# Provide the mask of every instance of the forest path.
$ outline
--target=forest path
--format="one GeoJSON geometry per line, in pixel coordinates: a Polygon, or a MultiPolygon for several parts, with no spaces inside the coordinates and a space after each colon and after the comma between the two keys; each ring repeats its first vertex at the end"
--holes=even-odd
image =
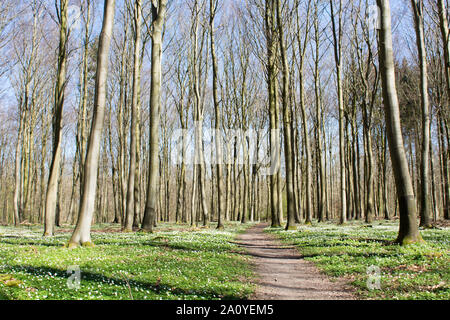
{"type": "Polygon", "coordinates": [[[321,273],[319,271],[312,262],[304,260],[295,247],[282,243],[271,235],[264,232],[268,224],[258,224],[248,229],[245,233],[238,236],[237,243],[240,247],[244,248],[247,254],[252,257],[252,263],[258,278],[256,291],[250,299],[261,300],[355,300],[355,296],[351,293],[351,289],[339,280],[331,282],[328,277],[321,273]]]}

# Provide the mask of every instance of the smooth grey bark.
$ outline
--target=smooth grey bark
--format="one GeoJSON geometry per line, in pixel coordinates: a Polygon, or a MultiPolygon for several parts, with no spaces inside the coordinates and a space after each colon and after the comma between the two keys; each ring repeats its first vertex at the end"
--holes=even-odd
{"type": "Polygon", "coordinates": [[[82,183],[84,176],[83,170],[86,153],[87,137],[87,125],[88,103],[88,61],[90,37],[91,10],[91,0],[87,0],[86,5],[86,14],[84,18],[85,31],[83,43],[82,65],[80,77],[82,82],[81,87],[81,96],[79,110],[77,130],[77,140],[78,158],[80,189],[80,195],[82,188],[82,183]]]}
{"type": "Polygon", "coordinates": [[[158,195],[159,175],[159,141],[160,121],[161,99],[161,80],[162,76],[161,69],[162,41],[162,31],[166,12],[167,0],[158,0],[156,8],[154,1],[152,4],[152,28],[151,75],[150,110],[150,130],[149,153],[149,167],[147,193],[144,216],[141,228],[145,231],[149,232],[153,232],[153,226],[155,221],[158,195]]]}
{"type": "Polygon", "coordinates": [[[340,174],[340,194],[341,204],[340,223],[343,224],[346,222],[347,207],[346,198],[346,178],[345,174],[346,170],[345,165],[344,128],[344,109],[342,81],[342,37],[343,33],[342,26],[342,0],[339,0],[338,21],[338,25],[336,27],[334,5],[334,0],[330,0],[332,28],[333,32],[334,56],[336,65],[337,92],[338,96],[339,122],[339,148],[340,162],[339,166],[340,174]]]}
{"type": "Polygon", "coordinates": [[[214,103],[215,125],[215,135],[216,157],[216,176],[217,182],[218,212],[218,221],[217,226],[218,230],[223,228],[222,218],[224,213],[223,199],[222,156],[222,142],[220,129],[222,125],[221,116],[221,112],[219,108],[218,87],[218,64],[216,54],[214,32],[215,34],[214,25],[214,21],[217,9],[217,0],[210,0],[210,32],[211,52],[213,72],[213,99],[214,103]]]}
{"type": "Polygon", "coordinates": [[[269,101],[270,131],[270,143],[271,159],[276,161],[275,170],[270,177],[271,213],[271,227],[281,227],[281,218],[282,214],[280,210],[281,194],[279,191],[279,159],[277,147],[280,138],[278,132],[278,119],[277,114],[278,108],[276,99],[277,95],[276,79],[277,75],[276,68],[276,55],[277,51],[275,29],[275,13],[274,0],[265,0],[265,24],[266,34],[267,56],[267,78],[269,101]]]}
{"type": "Polygon", "coordinates": [[[391,26],[390,4],[388,0],[376,0],[380,11],[379,52],[379,61],[382,84],[383,98],[385,109],[385,118],[389,147],[396,186],[400,217],[400,225],[399,232],[396,242],[402,244],[406,244],[423,241],[418,230],[416,212],[415,198],[411,178],[409,173],[408,164],[404,148],[400,119],[399,107],[396,87],[391,26]]]}
{"type": "Polygon", "coordinates": [[[20,176],[21,160],[20,151],[22,139],[23,123],[22,117],[23,113],[21,109],[19,119],[19,126],[17,139],[16,143],[15,154],[15,184],[13,197],[14,225],[17,226],[20,224],[20,214],[19,216],[20,208],[20,202],[19,198],[20,188],[20,176]]]}
{"type": "MultiPolygon", "coordinates": [[[[314,39],[315,45],[314,68],[314,92],[316,108],[317,136],[317,156],[320,159],[317,161],[319,174],[317,180],[320,181],[320,186],[318,186],[318,209],[317,214],[318,222],[324,222],[325,204],[324,202],[325,198],[325,176],[324,165],[322,155],[321,122],[321,109],[320,78],[319,64],[320,56],[319,48],[320,50],[319,18],[318,13],[317,2],[315,2],[314,11],[314,39]]],[[[304,109],[304,103],[303,101],[302,113],[302,117],[304,120],[304,130],[306,158],[306,197],[307,205],[306,203],[307,214],[306,223],[311,223],[311,213],[312,211],[310,191],[311,187],[311,153],[308,135],[308,129],[306,121],[306,113],[304,109]]],[[[301,99],[304,99],[304,82],[302,73],[300,77],[302,95],[301,99]]],[[[306,41],[304,46],[306,49],[306,41]]]]}
{"type": "Polygon", "coordinates": [[[95,208],[95,204],[100,151],[100,147],[106,104],[106,91],[108,71],[109,53],[111,39],[114,21],[115,7],[115,0],[104,0],[104,15],[99,42],[97,61],[97,66],[95,84],[95,92],[92,124],[88,142],[85,162],[84,167],[85,177],[82,184],[82,191],[78,218],[76,226],[68,245],[69,248],[80,246],[93,246],[90,233],[91,225],[95,208]]]}
{"type": "Polygon", "coordinates": [[[382,149],[383,156],[383,191],[384,219],[389,220],[391,219],[390,214],[388,203],[388,193],[387,172],[387,163],[388,159],[387,144],[387,136],[386,132],[384,133],[382,149]]]}
{"type": "Polygon", "coordinates": [[[117,120],[119,148],[118,153],[119,185],[120,193],[120,220],[123,227],[125,220],[127,187],[125,181],[127,161],[126,156],[126,147],[127,141],[126,137],[128,118],[128,114],[125,107],[127,99],[126,90],[127,92],[127,45],[129,28],[127,26],[129,19],[129,13],[127,10],[124,14],[123,29],[123,39],[121,49],[121,64],[119,79],[119,95],[117,120]]]}
{"type": "Polygon", "coordinates": [[[442,170],[441,175],[443,179],[442,188],[442,192],[444,196],[443,211],[445,220],[450,218],[450,177],[449,158],[450,148],[447,143],[447,151],[445,145],[445,134],[444,121],[443,117],[444,117],[442,110],[438,113],[438,120],[439,126],[438,124],[440,146],[441,152],[440,156],[441,160],[441,166],[442,170]]]}
{"type": "MultiPolygon", "coordinates": [[[[444,0],[437,0],[441,34],[442,42],[444,51],[445,73],[447,94],[447,98],[450,97],[450,43],[449,30],[447,16],[448,11],[444,2],[444,0]]],[[[441,144],[444,151],[442,155],[443,159],[444,192],[445,195],[444,200],[444,219],[450,219],[450,170],[449,166],[450,152],[450,144],[447,144],[447,150],[445,153],[445,144],[441,144]]],[[[440,126],[442,126],[441,134],[442,142],[444,141],[443,136],[443,115],[441,111],[440,116],[440,126]]],[[[449,106],[448,101],[445,105],[448,109],[449,106]]]]}
{"type": "Polygon", "coordinates": [[[287,207],[287,219],[286,230],[296,230],[295,211],[294,182],[293,173],[294,175],[292,155],[292,133],[291,129],[292,113],[290,102],[290,73],[284,36],[282,21],[282,14],[280,0],[276,0],[276,12],[278,32],[278,41],[280,49],[282,64],[282,97],[284,133],[284,149],[286,173],[286,185],[287,207]]]}
{"type": "Polygon", "coordinates": [[[431,209],[430,197],[429,192],[430,188],[429,183],[429,168],[430,130],[430,120],[429,109],[427,67],[424,33],[423,0],[411,0],[411,4],[413,11],[416,36],[416,41],[418,53],[420,73],[420,87],[421,95],[422,117],[422,141],[420,172],[420,226],[427,227],[431,227],[430,215],[431,209]]]}
{"type": "Polygon", "coordinates": [[[53,111],[53,151],[52,160],[49,173],[49,177],[45,205],[45,213],[44,236],[54,236],[55,218],[57,204],[58,184],[61,163],[61,151],[62,147],[61,143],[62,135],[62,120],[65,94],[64,94],[66,83],[67,46],[68,38],[68,28],[67,24],[68,14],[68,0],[59,0],[59,8],[58,17],[60,25],[58,63],[57,78],[55,90],[55,103],[53,111]]]}
{"type": "Polygon", "coordinates": [[[139,132],[138,129],[138,123],[137,119],[139,111],[138,107],[139,93],[140,82],[139,84],[140,59],[141,37],[141,0],[136,0],[134,4],[134,54],[133,77],[132,98],[131,113],[130,148],[129,175],[128,178],[127,199],[126,208],[126,216],[123,231],[126,232],[131,232],[133,228],[133,224],[135,216],[135,192],[137,161],[137,141],[139,132]]]}

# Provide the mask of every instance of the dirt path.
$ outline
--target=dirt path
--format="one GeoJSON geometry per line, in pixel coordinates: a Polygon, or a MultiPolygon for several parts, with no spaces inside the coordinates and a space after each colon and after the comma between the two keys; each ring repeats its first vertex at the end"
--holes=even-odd
{"type": "Polygon", "coordinates": [[[331,282],[328,277],[319,272],[312,262],[304,260],[298,252],[293,246],[284,245],[278,240],[263,231],[267,224],[260,224],[248,229],[247,232],[241,235],[237,239],[237,243],[246,250],[247,254],[251,256],[256,272],[259,277],[257,290],[251,299],[271,300],[351,300],[355,299],[350,290],[342,281],[331,282]]]}

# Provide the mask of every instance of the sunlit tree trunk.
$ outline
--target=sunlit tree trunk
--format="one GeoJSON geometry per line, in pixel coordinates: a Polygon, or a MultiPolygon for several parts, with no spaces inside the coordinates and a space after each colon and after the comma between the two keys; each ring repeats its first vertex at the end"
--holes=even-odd
{"type": "MultiPolygon", "coordinates": [[[[320,54],[319,50],[320,42],[319,18],[318,13],[317,3],[316,1],[314,11],[314,46],[315,50],[314,57],[314,93],[316,108],[317,138],[317,155],[320,159],[317,161],[319,165],[319,174],[317,180],[321,182],[318,188],[320,193],[318,207],[317,217],[319,222],[324,222],[324,215],[326,208],[324,207],[325,193],[325,178],[324,165],[322,161],[321,148],[322,148],[321,133],[321,105],[320,82],[320,75],[319,66],[320,54]]],[[[310,189],[311,179],[311,154],[307,131],[306,116],[305,111],[303,106],[302,115],[304,119],[304,130],[306,157],[306,167],[307,172],[306,177],[306,196],[307,206],[306,208],[307,212],[312,212],[311,200],[309,194],[311,193],[310,189]]],[[[307,219],[306,223],[311,223],[311,213],[307,214],[307,219]]],[[[304,90],[304,85],[301,83],[302,93],[304,90]]]]}
{"type": "Polygon", "coordinates": [[[60,25],[59,51],[58,60],[57,80],[55,88],[55,103],[53,113],[53,152],[49,175],[48,185],[46,194],[45,213],[44,236],[51,236],[54,234],[55,214],[57,203],[58,182],[60,172],[61,152],[62,146],[61,142],[62,136],[62,121],[64,101],[64,94],[66,83],[67,44],[68,40],[68,28],[67,24],[68,0],[59,0],[59,8],[58,17],[60,25]]]}
{"type": "Polygon", "coordinates": [[[222,125],[221,118],[221,112],[219,108],[218,87],[218,64],[216,54],[214,33],[215,33],[214,21],[217,8],[217,0],[210,0],[210,31],[211,51],[213,71],[213,96],[214,104],[215,126],[216,160],[216,178],[217,182],[218,212],[218,218],[217,229],[223,229],[222,217],[224,213],[223,203],[222,162],[222,142],[220,130],[222,125]]]}
{"type": "MultiPolygon", "coordinates": [[[[449,30],[447,16],[448,11],[446,6],[443,0],[438,0],[438,10],[439,14],[441,35],[443,46],[444,52],[445,72],[447,95],[447,99],[450,99],[450,45],[449,30]]],[[[450,170],[449,166],[450,152],[450,144],[447,144],[447,149],[443,154],[444,161],[443,162],[444,188],[445,199],[444,204],[444,219],[450,219],[450,170]]],[[[442,113],[440,121],[442,128],[443,124],[442,113]]],[[[449,104],[448,100],[445,105],[448,111],[449,104]]],[[[445,144],[442,144],[443,149],[445,150],[445,144]]]]}
{"type": "Polygon", "coordinates": [[[420,84],[422,113],[422,140],[420,174],[420,226],[427,227],[431,227],[430,214],[431,208],[429,192],[429,152],[430,138],[429,134],[430,130],[430,121],[429,110],[427,69],[426,52],[424,36],[423,0],[411,0],[411,4],[413,9],[415,30],[416,32],[416,41],[419,59],[420,75],[420,84]]]}
{"type": "Polygon", "coordinates": [[[109,51],[114,21],[115,7],[115,0],[105,0],[104,5],[104,17],[99,41],[95,87],[95,92],[92,124],[88,142],[85,162],[84,167],[85,177],[82,184],[82,192],[80,202],[79,213],[77,223],[73,234],[69,242],[69,248],[81,245],[86,246],[93,246],[90,234],[91,225],[95,208],[95,204],[97,184],[97,178],[99,163],[100,147],[106,104],[106,91],[108,71],[109,51]]]}
{"type": "Polygon", "coordinates": [[[276,4],[276,12],[278,32],[278,42],[280,47],[282,66],[282,95],[284,134],[284,153],[285,157],[286,179],[287,212],[287,219],[286,230],[296,229],[295,214],[294,182],[293,175],[292,144],[292,133],[291,129],[292,113],[290,102],[290,74],[286,48],[282,22],[282,16],[280,0],[275,0],[276,4]]]}
{"type": "Polygon", "coordinates": [[[144,231],[152,232],[156,214],[159,179],[159,137],[160,121],[161,99],[161,79],[162,75],[161,70],[162,40],[162,31],[166,12],[167,0],[159,0],[157,8],[152,2],[152,16],[153,20],[152,41],[152,52],[151,59],[152,63],[151,78],[150,105],[150,130],[149,153],[149,168],[147,194],[144,215],[142,225],[144,231]]]}
{"type": "Polygon", "coordinates": [[[396,241],[402,244],[406,244],[423,241],[418,230],[416,212],[415,198],[404,148],[400,120],[399,107],[396,88],[391,27],[391,22],[390,5],[389,0],[377,0],[380,13],[379,54],[379,62],[382,82],[383,100],[385,108],[385,116],[388,140],[397,191],[400,217],[400,225],[398,237],[396,241]]]}
{"type": "Polygon", "coordinates": [[[334,0],[330,0],[332,25],[333,35],[334,53],[336,68],[338,102],[339,116],[339,147],[340,163],[339,167],[340,175],[340,196],[341,204],[340,223],[343,224],[346,222],[347,207],[346,200],[345,160],[344,133],[344,103],[343,99],[342,76],[342,36],[343,32],[342,27],[342,0],[339,0],[338,19],[338,24],[336,27],[334,5],[334,0]]]}
{"type": "Polygon", "coordinates": [[[275,5],[274,0],[265,0],[265,25],[266,31],[267,53],[268,64],[267,65],[267,77],[269,101],[270,127],[270,142],[271,160],[277,162],[271,166],[274,166],[275,171],[270,175],[271,203],[271,227],[277,227],[281,226],[280,218],[283,213],[279,211],[281,199],[281,193],[279,193],[279,185],[277,182],[279,179],[279,160],[278,149],[279,139],[277,115],[276,86],[276,59],[277,53],[275,23],[275,5]]]}
{"type": "Polygon", "coordinates": [[[134,55],[133,78],[132,98],[131,115],[130,142],[130,153],[129,170],[127,194],[126,219],[123,229],[124,232],[130,232],[132,231],[135,214],[135,198],[136,192],[135,188],[137,168],[137,141],[139,132],[138,127],[138,113],[140,112],[138,108],[139,95],[140,91],[139,88],[140,84],[139,82],[140,60],[141,36],[141,0],[136,0],[134,6],[134,55]]]}

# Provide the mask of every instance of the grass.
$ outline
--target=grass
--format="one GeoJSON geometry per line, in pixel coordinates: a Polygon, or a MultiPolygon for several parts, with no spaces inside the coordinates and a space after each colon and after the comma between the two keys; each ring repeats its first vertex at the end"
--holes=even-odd
{"type": "Polygon", "coordinates": [[[357,295],[362,299],[437,299],[450,300],[449,282],[450,278],[450,267],[449,250],[450,228],[439,229],[421,230],[425,243],[402,246],[391,243],[395,240],[398,230],[398,221],[376,221],[370,225],[354,221],[342,226],[329,223],[314,224],[310,226],[300,226],[297,231],[285,231],[279,228],[265,230],[279,237],[285,242],[295,245],[306,260],[314,262],[319,269],[329,276],[346,278],[354,287],[357,295]],[[375,285],[378,278],[380,286],[375,285]],[[375,273],[379,270],[379,276],[375,273]]]}
{"type": "Polygon", "coordinates": [[[146,299],[150,300],[165,299],[175,300],[180,299],[194,300],[209,299],[245,299],[253,292],[254,288],[250,281],[254,276],[246,256],[240,254],[241,249],[231,242],[235,236],[246,228],[239,223],[226,224],[226,230],[216,231],[212,225],[209,229],[192,229],[185,225],[161,224],[156,233],[119,233],[117,227],[110,225],[102,225],[93,227],[92,238],[96,246],[92,248],[78,248],[70,250],[62,247],[70,237],[71,229],[60,229],[54,238],[42,238],[43,230],[41,226],[22,227],[0,227],[0,299],[29,299],[33,300],[86,299],[146,299]],[[70,275],[66,272],[70,266],[78,266],[81,273],[81,281],[79,289],[70,289],[67,284],[70,275]]]}

